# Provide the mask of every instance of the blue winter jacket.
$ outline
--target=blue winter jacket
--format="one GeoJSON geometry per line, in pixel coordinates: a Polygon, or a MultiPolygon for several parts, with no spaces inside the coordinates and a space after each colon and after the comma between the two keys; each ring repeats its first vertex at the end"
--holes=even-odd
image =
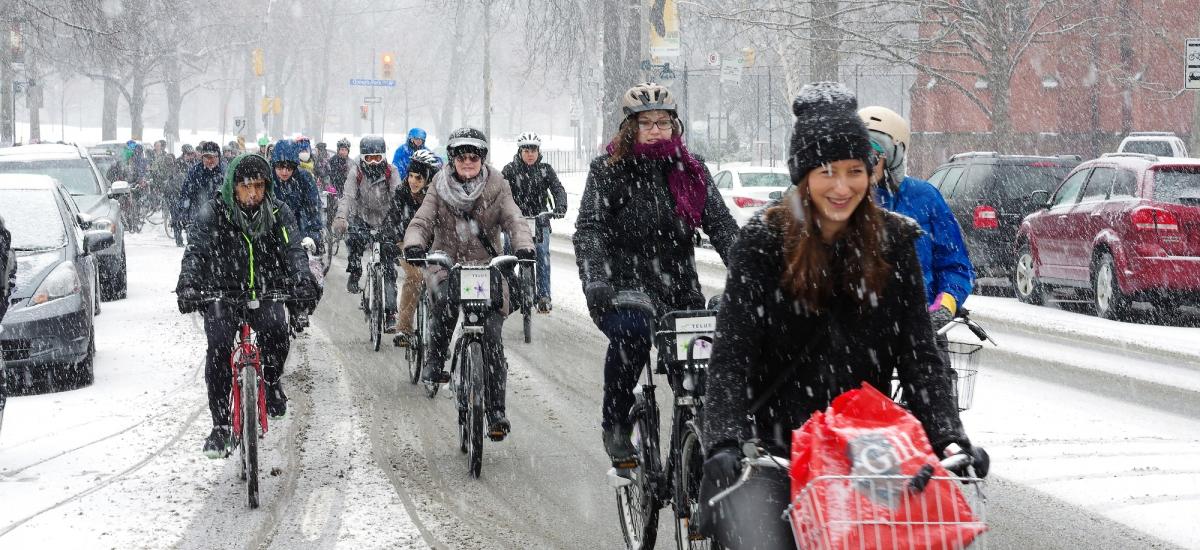
{"type": "Polygon", "coordinates": [[[320,195],[313,175],[306,170],[297,169],[288,181],[281,181],[278,176],[273,174],[273,188],[272,192],[275,198],[285,203],[295,215],[300,239],[304,237],[310,237],[316,242],[320,242],[323,226],[322,217],[320,213],[320,195]]]}
{"type": "Polygon", "coordinates": [[[423,146],[417,149],[413,149],[410,143],[406,142],[403,146],[399,147],[395,152],[391,163],[397,168],[402,179],[407,176],[408,167],[413,153],[417,150],[430,150],[423,146]]]}
{"type": "Polygon", "coordinates": [[[185,180],[181,188],[176,208],[176,215],[180,223],[185,226],[190,224],[203,205],[216,195],[222,186],[224,179],[225,163],[219,162],[216,167],[211,170],[207,169],[202,162],[197,162],[188,172],[185,180]]]}
{"type": "Polygon", "coordinates": [[[889,210],[912,218],[917,221],[923,231],[916,244],[918,257],[923,269],[928,303],[932,304],[938,293],[945,292],[953,296],[960,306],[972,292],[975,275],[959,225],[939,191],[930,182],[906,176],[899,186],[899,191],[895,196],[884,185],[876,186],[876,196],[880,205],[889,210]]]}

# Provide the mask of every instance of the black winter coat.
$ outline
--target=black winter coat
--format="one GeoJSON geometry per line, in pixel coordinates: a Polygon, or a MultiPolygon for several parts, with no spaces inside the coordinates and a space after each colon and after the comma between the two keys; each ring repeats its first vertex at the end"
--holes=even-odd
{"type": "MultiPolygon", "coordinates": [[[[394,190],[387,228],[387,232],[397,231],[396,236],[397,240],[402,240],[409,225],[421,204],[414,196],[406,180],[394,190]]],[[[421,198],[429,190],[428,183],[421,198]]]]}
{"type": "Polygon", "coordinates": [[[3,218],[0,216],[0,320],[2,320],[8,308],[11,293],[15,286],[16,260],[15,254],[11,247],[12,241],[10,232],[6,228],[3,218]]]}
{"type": "Polygon", "coordinates": [[[189,171],[181,187],[176,210],[178,218],[184,225],[192,223],[203,206],[218,193],[224,182],[225,163],[222,161],[211,170],[207,169],[202,162],[195,163],[189,171]]]}
{"type": "Polygon", "coordinates": [[[537,162],[531,166],[522,161],[519,152],[513,160],[502,169],[502,174],[511,187],[513,197],[523,216],[534,216],[548,210],[548,197],[553,199],[553,213],[564,214],[567,209],[567,196],[565,190],[554,169],[548,164],[542,162],[540,154],[537,162]]]}
{"type": "Polygon", "coordinates": [[[301,246],[294,215],[286,205],[274,199],[267,199],[262,206],[275,209],[276,229],[248,242],[246,236],[228,217],[228,207],[219,197],[206,202],[196,217],[184,254],[176,291],[190,287],[205,292],[281,291],[296,297],[299,286],[317,287],[308,266],[307,252],[301,246]]]}
{"type": "Polygon", "coordinates": [[[349,157],[343,158],[339,155],[333,155],[328,162],[328,175],[327,180],[337,191],[339,196],[343,193],[345,181],[349,170],[349,157]]]}
{"type": "MultiPolygon", "coordinates": [[[[784,268],[783,230],[765,222],[761,213],[743,228],[733,250],[722,305],[717,320],[715,345],[708,371],[704,432],[710,449],[757,437],[780,453],[790,449],[791,431],[801,426],[814,412],[826,410],[835,396],[867,382],[886,394],[890,392],[892,371],[896,368],[908,396],[927,396],[911,400],[909,407],[922,423],[936,450],[964,435],[952,387],[952,370],[939,358],[926,306],[922,272],[914,244],[921,229],[909,218],[885,212],[884,251],[893,272],[876,306],[862,305],[852,296],[836,294],[825,312],[810,313],[779,287],[784,268]],[[751,429],[751,406],[783,376],[785,381],[758,411],[751,429]]],[[[845,243],[834,243],[832,254],[850,254],[837,249],[845,243]]]]}
{"type": "MultiPolygon", "coordinates": [[[[605,154],[592,161],[580,208],[573,240],[580,277],[585,291],[592,282],[607,282],[616,290],[640,290],[647,293],[663,311],[702,308],[704,301],[696,271],[694,254],[695,234],[675,212],[675,200],[668,187],[666,172],[674,167],[670,160],[656,161],[626,157],[614,165],[608,163],[609,155],[605,154]]],[[[707,196],[700,224],[716,250],[728,265],[730,250],[737,235],[738,228],[706,168],[707,196]]]]}

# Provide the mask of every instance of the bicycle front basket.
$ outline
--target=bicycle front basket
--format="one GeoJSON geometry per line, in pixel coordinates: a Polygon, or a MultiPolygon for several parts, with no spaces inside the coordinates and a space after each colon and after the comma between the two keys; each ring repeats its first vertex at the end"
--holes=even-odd
{"type": "Polygon", "coordinates": [[[951,366],[955,372],[956,378],[955,388],[959,410],[964,411],[972,407],[975,384],[979,368],[979,357],[978,352],[983,346],[979,344],[949,341],[943,344],[943,348],[949,357],[951,366]]]}

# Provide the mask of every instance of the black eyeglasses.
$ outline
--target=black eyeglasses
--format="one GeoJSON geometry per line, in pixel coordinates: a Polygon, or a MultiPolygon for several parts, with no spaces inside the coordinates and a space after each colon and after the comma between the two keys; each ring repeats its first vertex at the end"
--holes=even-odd
{"type": "Polygon", "coordinates": [[[638,125],[639,129],[645,131],[657,126],[658,129],[663,130],[669,130],[673,128],[674,124],[673,120],[669,119],[661,119],[656,121],[648,120],[642,120],[638,119],[638,125]]]}

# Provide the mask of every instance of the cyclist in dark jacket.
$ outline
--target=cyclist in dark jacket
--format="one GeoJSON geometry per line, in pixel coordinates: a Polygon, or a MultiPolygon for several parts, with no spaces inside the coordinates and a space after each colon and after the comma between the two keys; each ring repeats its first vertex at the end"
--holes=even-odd
{"type": "Polygon", "coordinates": [[[189,172],[181,188],[177,210],[180,222],[184,228],[191,232],[190,226],[201,207],[210,200],[221,187],[224,179],[225,169],[220,157],[221,153],[220,148],[215,142],[207,141],[199,143],[200,162],[194,165],[189,172]]]}
{"type": "Polygon", "coordinates": [[[649,361],[651,319],[630,311],[614,312],[612,303],[617,291],[639,290],[649,295],[660,312],[703,308],[705,304],[695,267],[694,250],[697,229],[703,229],[722,258],[726,261],[738,229],[702,161],[689,153],[684,144],[673,97],[666,88],[649,82],[632,88],[623,95],[625,117],[606,154],[596,158],[591,165],[577,220],[573,244],[587,305],[594,322],[610,340],[606,357],[603,411],[604,445],[615,467],[627,468],[637,461],[627,414],[634,403],[633,391],[640,371],[649,361]]]}
{"type": "MultiPolygon", "coordinates": [[[[534,133],[525,133],[518,137],[518,152],[510,163],[501,171],[511,187],[514,199],[524,216],[535,216],[549,210],[560,215],[565,214],[567,209],[567,195],[553,167],[544,162],[540,150],[540,138],[534,133]]],[[[539,220],[537,230],[541,235],[541,243],[535,242],[537,258],[536,272],[538,277],[535,294],[538,310],[544,313],[551,311],[550,274],[551,266],[549,252],[550,229],[549,220],[539,220]]]]}
{"type": "MultiPolygon", "coordinates": [[[[397,232],[398,239],[402,239],[409,225],[426,196],[429,184],[441,168],[441,160],[426,149],[415,152],[409,162],[409,172],[404,182],[394,191],[390,215],[390,224],[397,232]]],[[[422,275],[418,268],[401,259],[400,263],[405,275],[398,308],[398,316],[394,331],[397,333],[396,344],[406,348],[412,341],[414,317],[422,275]]]]}
{"type": "MultiPolygon", "coordinates": [[[[1,322],[9,306],[9,299],[15,286],[15,276],[17,265],[15,255],[11,247],[12,241],[10,232],[6,228],[3,218],[0,216],[0,320],[1,322]]],[[[0,375],[4,374],[0,370],[0,375]]]]}
{"type": "MultiPolygon", "coordinates": [[[[337,152],[329,161],[328,173],[329,175],[329,182],[337,191],[339,198],[344,191],[344,185],[350,165],[349,152],[350,154],[351,142],[347,139],[343,138],[337,142],[337,152]]],[[[332,208],[336,211],[336,206],[332,208]]]]}
{"type": "Polygon", "coordinates": [[[324,226],[320,211],[320,195],[313,175],[310,171],[300,168],[300,151],[296,143],[290,140],[280,140],[272,151],[271,162],[274,169],[273,184],[274,196],[289,206],[296,217],[298,225],[298,237],[308,249],[320,252],[322,243],[321,232],[324,226]]]}
{"type": "MultiPolygon", "coordinates": [[[[796,117],[789,162],[793,187],[743,228],[733,248],[708,374],[703,433],[708,450],[700,496],[699,526],[726,546],[742,537],[771,537],[776,544],[747,544],[755,548],[795,548],[787,521],[780,519],[771,528],[754,533],[738,532],[735,510],[709,510],[706,501],[734,483],[740,473],[743,441],[757,440],[773,454],[789,457],[792,431],[842,393],[867,383],[888,393],[894,367],[908,395],[919,396],[908,403],[939,453],[953,442],[966,449],[970,447],[958,413],[951,372],[938,355],[925,304],[922,275],[914,244],[921,231],[911,219],[879,209],[869,197],[873,153],[867,131],[856,113],[855,95],[839,83],[822,82],[804,87],[792,106],[796,117]]],[[[774,493],[750,500],[779,506],[775,516],[780,518],[789,501],[786,482],[774,493]]]]}
{"type": "MultiPolygon", "coordinates": [[[[205,376],[214,427],[202,449],[211,459],[226,456],[230,437],[229,398],[231,379],[229,360],[239,321],[223,303],[204,303],[204,299],[215,294],[231,294],[256,300],[266,292],[282,292],[290,295],[300,309],[311,310],[318,296],[317,285],[308,267],[307,256],[297,237],[295,220],[289,208],[272,195],[271,167],[258,155],[244,154],[231,161],[218,196],[206,202],[194,221],[195,232],[191,234],[183,258],[176,291],[181,313],[202,310],[208,342],[205,376]]],[[[289,338],[285,303],[264,300],[257,309],[248,311],[250,325],[255,330],[262,357],[267,412],[274,417],[285,415],[287,399],[280,381],[289,351],[289,338]]]]}

